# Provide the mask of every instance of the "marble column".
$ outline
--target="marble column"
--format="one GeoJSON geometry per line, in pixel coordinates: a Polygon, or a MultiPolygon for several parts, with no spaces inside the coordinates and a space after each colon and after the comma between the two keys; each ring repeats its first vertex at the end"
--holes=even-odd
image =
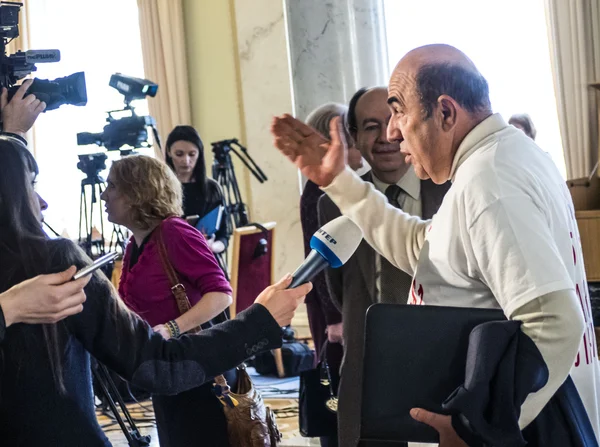
{"type": "Polygon", "coordinates": [[[285,0],[286,18],[292,80],[292,85],[295,116],[304,120],[313,109],[326,102],[337,102],[346,104],[358,88],[387,84],[390,70],[388,66],[383,0],[285,0]]]}
{"type": "Polygon", "coordinates": [[[251,217],[254,222],[276,222],[275,237],[275,281],[288,272],[293,272],[303,259],[303,242],[300,223],[297,172],[294,166],[274,148],[269,128],[272,116],[292,112],[292,102],[283,3],[275,0],[235,0],[235,32],[237,39],[237,59],[245,140],[249,152],[268,177],[268,181],[262,184],[250,175],[249,183],[252,199],[251,217]]]}

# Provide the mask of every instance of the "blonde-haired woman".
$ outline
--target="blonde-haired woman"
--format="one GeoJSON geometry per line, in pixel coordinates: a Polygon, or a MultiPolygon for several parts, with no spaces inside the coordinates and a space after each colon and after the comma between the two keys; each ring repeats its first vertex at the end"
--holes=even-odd
{"type": "MultiPolygon", "coordinates": [[[[124,302],[166,338],[189,331],[200,325],[206,328],[212,325],[211,320],[223,312],[231,303],[231,288],[202,234],[182,219],[182,192],[180,183],[170,168],[163,162],[147,156],[130,156],[114,162],[109,173],[106,190],[102,194],[109,221],[127,227],[133,235],[126,246],[119,292],[124,302]],[[175,271],[178,281],[183,284],[192,307],[181,315],[171,290],[172,286],[160,256],[160,238],[164,243],[168,261],[175,271]]],[[[162,447],[190,445],[228,446],[226,421],[219,400],[212,394],[212,383],[206,384],[175,396],[152,396],[160,443],[162,447]]],[[[235,381],[235,373],[229,372],[225,377],[231,382],[235,381]]]]}

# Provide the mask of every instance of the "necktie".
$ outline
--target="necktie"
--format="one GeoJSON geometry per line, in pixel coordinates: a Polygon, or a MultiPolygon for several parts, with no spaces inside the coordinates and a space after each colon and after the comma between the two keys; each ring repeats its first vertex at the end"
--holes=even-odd
{"type": "MultiPolygon", "coordinates": [[[[388,260],[381,256],[381,271],[380,292],[379,301],[387,303],[397,303],[406,304],[412,280],[411,276],[393,266],[388,260]]],[[[385,189],[385,194],[388,199],[389,203],[397,208],[401,208],[406,198],[406,194],[398,185],[390,185],[385,189]]],[[[397,243],[402,243],[400,237],[397,243]]]]}
{"type": "Polygon", "coordinates": [[[397,185],[389,185],[385,191],[385,195],[387,198],[389,203],[393,206],[397,208],[402,208],[404,200],[404,195],[402,189],[397,185]]]}

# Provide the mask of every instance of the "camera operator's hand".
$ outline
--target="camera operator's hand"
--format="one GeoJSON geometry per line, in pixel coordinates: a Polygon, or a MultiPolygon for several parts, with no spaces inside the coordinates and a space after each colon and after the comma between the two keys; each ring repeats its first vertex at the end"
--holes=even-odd
{"type": "Polygon", "coordinates": [[[26,133],[33,125],[39,114],[43,112],[46,107],[46,103],[36,98],[34,94],[25,95],[33,81],[29,79],[23,82],[10,101],[8,101],[8,90],[4,87],[0,96],[0,108],[2,116],[3,127],[2,131],[16,134],[24,138],[26,133]]]}
{"type": "Polygon", "coordinates": [[[293,289],[285,289],[292,283],[292,276],[289,274],[277,283],[266,288],[257,298],[254,302],[262,305],[266,308],[281,327],[288,326],[294,316],[297,309],[304,301],[305,296],[312,288],[312,283],[307,283],[293,289]]]}

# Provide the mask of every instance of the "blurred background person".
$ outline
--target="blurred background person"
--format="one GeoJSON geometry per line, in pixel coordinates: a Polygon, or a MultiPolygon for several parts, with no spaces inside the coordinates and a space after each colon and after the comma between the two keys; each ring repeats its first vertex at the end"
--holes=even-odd
{"type": "Polygon", "coordinates": [[[531,118],[528,114],[515,114],[510,117],[508,123],[521,130],[529,137],[534,141],[537,133],[537,132],[531,118]]]}
{"type": "MultiPolygon", "coordinates": [[[[325,341],[329,335],[329,340],[333,345],[342,343],[341,324],[341,313],[329,298],[324,273],[320,273],[313,281],[314,287],[306,300],[307,309],[310,328],[314,343],[317,359],[325,341]]],[[[317,203],[323,193],[318,186],[308,179],[301,195],[300,205],[301,221],[303,233],[305,256],[310,252],[310,239],[319,227],[317,212],[317,203]]],[[[333,118],[339,116],[343,117],[347,110],[346,106],[336,103],[327,103],[312,111],[307,118],[307,124],[326,137],[329,138],[329,124],[333,118]]],[[[355,170],[362,170],[365,164],[360,153],[354,146],[349,133],[346,137],[349,144],[348,159],[349,165],[355,170]]],[[[335,365],[335,360],[338,356],[341,362],[342,351],[341,346],[330,346],[331,354],[331,365],[335,365]]]]}
{"type": "Polygon", "coordinates": [[[224,252],[228,245],[229,235],[227,225],[228,218],[222,190],[218,183],[207,176],[203,143],[197,131],[192,126],[182,125],[174,128],[169,135],[166,144],[166,162],[171,168],[183,186],[183,217],[196,216],[203,217],[218,206],[224,206],[223,214],[220,225],[214,235],[207,235],[207,242],[213,253],[219,254],[224,252]]]}
{"type": "MultiPolygon", "coordinates": [[[[307,314],[311,333],[314,342],[317,362],[321,355],[321,351],[325,345],[325,341],[329,341],[327,348],[327,360],[332,373],[338,375],[343,355],[342,340],[342,314],[330,298],[324,274],[320,273],[313,280],[314,288],[306,297],[307,314]]],[[[300,212],[304,243],[305,257],[311,252],[310,239],[319,227],[317,204],[323,192],[316,184],[308,180],[302,192],[300,203],[300,212]]],[[[329,124],[334,117],[344,116],[348,108],[342,104],[332,103],[327,103],[312,111],[307,118],[307,124],[312,127],[324,136],[329,138],[329,124]]],[[[361,153],[353,146],[350,135],[346,135],[349,147],[348,154],[348,163],[355,170],[363,169],[363,161],[361,153]]],[[[333,435],[331,439],[323,437],[320,442],[322,446],[336,446],[337,438],[333,435]]]]}
{"type": "MultiPolygon", "coordinates": [[[[173,336],[172,328],[183,334],[201,325],[205,329],[213,325],[211,320],[221,314],[232,302],[232,290],[202,234],[180,217],[182,213],[182,189],[174,173],[162,161],[146,156],[139,155],[126,157],[114,162],[107,178],[107,186],[101,197],[105,201],[108,220],[129,229],[133,235],[128,242],[123,259],[123,268],[119,285],[119,294],[128,307],[139,315],[167,339],[173,336]],[[166,270],[165,261],[170,263],[189,298],[191,309],[181,315],[171,288],[172,284],[166,270]],[[161,243],[166,249],[166,261],[160,257],[161,243]]],[[[198,433],[202,433],[203,442],[214,447],[228,446],[227,426],[221,403],[213,393],[212,382],[174,396],[152,396],[161,446],[174,446],[193,445],[198,439],[198,433]]],[[[187,154],[177,160],[198,158],[194,166],[203,165],[203,157],[198,155],[198,147],[194,145],[187,154]],[[193,158],[190,154],[193,150],[197,151],[193,158]]],[[[235,386],[235,369],[225,374],[231,388],[235,386]]],[[[197,134],[186,128],[189,137],[197,134]]]]}

